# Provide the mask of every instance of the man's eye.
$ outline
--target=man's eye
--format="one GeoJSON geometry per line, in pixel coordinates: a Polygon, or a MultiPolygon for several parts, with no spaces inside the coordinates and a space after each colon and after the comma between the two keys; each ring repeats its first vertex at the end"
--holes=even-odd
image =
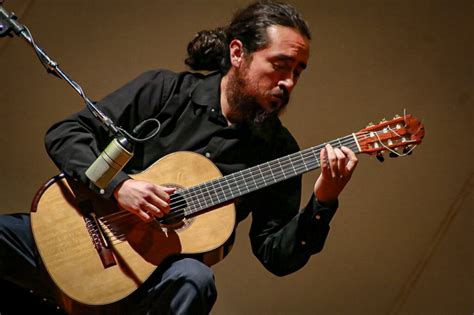
{"type": "Polygon", "coordinates": [[[273,69],[278,70],[284,69],[282,68],[284,67],[280,64],[274,63],[273,64],[272,63],[273,69]]]}

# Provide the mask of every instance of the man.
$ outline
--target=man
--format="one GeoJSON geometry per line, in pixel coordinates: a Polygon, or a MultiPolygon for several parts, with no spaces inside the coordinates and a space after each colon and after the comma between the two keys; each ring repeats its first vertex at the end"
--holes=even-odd
{"type": "MultiPolygon", "coordinates": [[[[208,75],[187,72],[151,71],[145,73],[100,101],[99,106],[118,125],[129,131],[149,117],[157,118],[161,124],[160,132],[149,141],[136,147],[134,157],[103,191],[95,190],[105,198],[113,198],[120,207],[147,221],[162,217],[170,211],[169,201],[175,189],[132,179],[126,174],[141,171],[163,156],[176,151],[193,151],[204,155],[214,162],[224,175],[229,174],[300,150],[297,143],[278,118],[288,103],[290,95],[307,64],[309,56],[310,32],[304,20],[292,6],[275,2],[257,2],[238,12],[227,27],[199,33],[188,46],[187,64],[194,70],[215,71],[208,75]]],[[[287,180],[243,197],[236,201],[238,222],[252,213],[250,237],[254,254],[269,271],[280,276],[296,271],[305,265],[311,255],[321,250],[329,230],[329,223],[337,207],[337,198],[350,178],[357,164],[355,154],[347,147],[335,148],[328,145],[321,151],[321,174],[314,185],[314,192],[306,207],[300,212],[301,177],[287,180]]],[[[136,313],[183,314],[208,314],[217,298],[212,270],[196,257],[172,257],[165,262],[139,290],[123,301],[124,310],[136,313]]],[[[94,189],[84,173],[111,139],[107,131],[87,110],[84,110],[55,125],[47,132],[46,141],[48,152],[59,168],[72,178],[94,189]]],[[[0,218],[2,278],[24,286],[30,284],[21,280],[18,274],[33,274],[38,268],[38,256],[29,231],[29,218],[26,214],[0,218]],[[12,241],[18,234],[22,240],[21,246],[12,241]],[[22,262],[22,269],[14,271],[18,261],[22,262]]]]}

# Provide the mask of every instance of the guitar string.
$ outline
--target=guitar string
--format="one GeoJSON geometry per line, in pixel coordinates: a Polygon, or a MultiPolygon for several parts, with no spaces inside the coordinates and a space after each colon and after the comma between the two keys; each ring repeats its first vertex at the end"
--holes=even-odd
{"type": "MultiPolygon", "coordinates": [[[[108,228],[104,232],[113,244],[117,244],[123,242],[126,235],[125,233],[120,234],[115,231],[119,230],[123,230],[119,227],[125,223],[130,223],[127,221],[121,220],[122,224],[117,225],[117,222],[105,222],[102,219],[102,223],[108,228]]],[[[119,215],[121,219],[129,219],[135,220],[139,218],[127,211],[125,212],[127,213],[119,215]]],[[[168,215],[167,219],[169,219],[169,216],[174,217],[180,217],[183,212],[185,213],[187,211],[179,209],[174,209],[173,213],[168,215]]],[[[299,171],[303,166],[303,169],[308,169],[308,166],[304,163],[299,163],[294,165],[295,172],[299,171]]],[[[287,177],[282,169],[283,172],[279,172],[280,174],[275,173],[274,175],[276,181],[280,180],[283,174],[283,179],[287,177]]],[[[245,179],[236,179],[236,184],[245,179]]],[[[313,161],[313,164],[319,164],[319,161],[313,161]]]]}
{"type": "MultiPolygon", "coordinates": [[[[179,191],[179,195],[174,195],[170,196],[173,198],[175,196],[180,199],[177,203],[173,200],[171,201],[170,206],[171,208],[175,209],[180,206],[183,205],[187,204],[186,200],[180,200],[183,198],[179,196],[180,194],[182,196],[189,201],[190,201],[190,193],[193,193],[189,188],[188,191],[184,191],[180,192],[179,191]]],[[[204,185],[204,187],[198,187],[198,189],[194,189],[194,193],[195,198],[202,198],[206,192],[202,190],[206,188],[208,189],[213,187],[216,191],[216,187],[214,183],[210,184],[212,185],[204,185]]],[[[260,168],[261,173],[268,173],[268,170],[264,168],[260,168]]],[[[235,176],[236,178],[235,182],[238,184],[243,180],[235,176]]],[[[228,194],[229,192],[224,191],[222,185],[220,188],[224,194],[228,194]]],[[[275,172],[275,175],[276,173],[279,180],[281,174],[275,172]]],[[[232,193],[232,187],[228,186],[231,190],[232,193]]],[[[112,218],[108,217],[109,221],[112,218]]],[[[282,164],[282,166],[288,166],[283,164],[282,164]]],[[[244,175],[240,173],[241,177],[244,175]]],[[[229,190],[226,187],[225,190],[229,190]]],[[[218,198],[221,196],[217,196],[218,198]]],[[[219,194],[222,195],[222,193],[219,194]]],[[[261,180],[260,183],[261,185],[261,180]]]]}
{"type": "MultiPolygon", "coordinates": [[[[284,160],[285,164],[279,163],[281,168],[291,165],[297,175],[300,170],[308,170],[308,164],[304,161],[300,162],[301,160],[299,156],[303,157],[304,155],[309,156],[313,156],[317,147],[313,147],[308,149],[301,151],[289,156],[289,161],[284,160]],[[290,160],[298,155],[298,163],[295,163],[290,160]]],[[[260,168],[259,171],[261,173],[268,173],[266,174],[268,177],[269,170],[275,182],[287,178],[285,171],[283,169],[272,172],[272,168],[270,163],[281,162],[277,160],[279,159],[262,164],[266,166],[264,168],[260,168]]],[[[212,198],[208,190],[211,188],[213,188],[217,194],[218,201],[220,201],[220,197],[223,193],[217,192],[215,184],[211,182],[202,184],[198,188],[194,194],[195,198],[202,198],[206,193],[212,198]]],[[[172,202],[170,204],[174,211],[173,212],[174,215],[168,214],[166,218],[167,220],[171,217],[175,218],[180,216],[184,213],[186,213],[186,210],[180,211],[182,209],[176,208],[179,207],[186,206],[187,202],[178,196],[179,200],[177,204],[172,202]]],[[[237,186],[244,181],[245,183],[244,175],[248,175],[243,173],[239,174],[241,178],[236,177],[235,181],[236,182],[232,184],[237,184],[237,186]]],[[[349,139],[342,140],[338,139],[332,142],[339,143],[342,147],[342,143],[347,144],[349,139]]],[[[180,195],[184,196],[184,199],[189,198],[189,188],[187,193],[186,191],[180,193],[180,195]]],[[[219,186],[220,190],[224,193],[224,196],[230,193],[223,190],[222,186],[219,186]]],[[[254,180],[256,185],[262,184],[262,180],[258,179],[258,183],[254,180]]],[[[232,188],[229,184],[230,192],[232,195],[232,188]]],[[[121,215],[118,219],[122,219],[124,215],[121,215]]],[[[350,139],[352,143],[354,146],[354,140],[350,139]]],[[[108,221],[110,222],[112,218],[108,217],[108,221]]],[[[246,193],[251,192],[248,188],[246,193]]],[[[263,180],[263,184],[266,184],[264,178],[263,180]]],[[[206,207],[210,207],[209,206],[206,202],[206,207]]],[[[317,163],[319,164],[319,159],[317,159],[317,163]]],[[[353,137],[352,135],[348,136],[349,137],[353,137]]],[[[320,147],[324,146],[323,143],[320,147]]],[[[237,172],[232,174],[233,175],[239,172],[237,172]]],[[[315,164],[314,160],[312,163],[315,164]]],[[[255,173],[251,175],[252,177],[255,173]]],[[[201,207],[203,205],[198,205],[201,207]]],[[[243,170],[248,172],[247,170],[243,170]]]]}
{"type": "MultiPolygon", "coordinates": [[[[287,166],[288,162],[287,160],[289,160],[289,162],[292,166],[295,172],[297,173],[296,169],[300,169],[301,167],[301,163],[299,163],[301,159],[298,158],[298,163],[296,164],[292,163],[291,159],[293,159],[296,155],[300,155],[300,157],[304,159],[303,155],[314,154],[315,149],[316,149],[325,145],[326,144],[324,144],[304,150],[295,153],[294,156],[289,156],[288,155],[289,159],[285,160],[286,165],[284,164],[282,165],[280,160],[279,159],[262,164],[265,165],[269,167],[272,173],[272,177],[274,177],[275,181],[279,181],[281,178],[281,174],[277,174],[278,179],[275,178],[275,174],[273,174],[270,163],[274,163],[277,162],[279,163],[283,173],[283,178],[285,179],[286,177],[284,173],[283,166],[287,166]]],[[[122,237],[126,234],[116,235],[114,229],[112,229],[110,225],[106,223],[104,223],[108,228],[111,231],[108,233],[109,237],[112,235],[111,239],[114,240],[123,241],[122,237]]],[[[351,145],[353,150],[358,148],[356,143],[352,139],[345,139],[341,142],[341,138],[333,141],[332,142],[340,143],[338,144],[341,146],[343,146],[342,142],[347,143],[348,140],[352,140],[348,142],[353,142],[351,145]]],[[[369,136],[365,136],[364,134],[360,133],[361,134],[356,134],[356,137],[359,141],[365,139],[373,137],[368,132],[365,134],[369,134],[369,136]]],[[[174,213],[173,211],[174,217],[180,217],[184,212],[186,216],[186,210],[175,209],[174,213]],[[181,212],[177,214],[176,212],[181,212]]],[[[206,183],[197,186],[203,186],[198,194],[207,193],[202,191],[208,189],[210,185],[205,185],[206,183]]],[[[131,212],[125,211],[126,213],[118,216],[121,218],[128,217],[133,214],[129,213],[131,212]]],[[[307,164],[303,159],[303,165],[306,170],[308,170],[308,168],[307,164]]],[[[400,137],[401,137],[396,131],[391,128],[388,129],[391,131],[400,137]]],[[[383,143],[378,135],[379,132],[375,132],[375,133],[380,143],[383,143]]],[[[353,134],[350,135],[343,138],[353,138],[353,134]]],[[[245,179],[243,178],[243,172],[241,172],[242,174],[240,174],[245,184],[245,179]]],[[[242,180],[238,179],[236,181],[237,185],[242,180]]],[[[181,200],[177,203],[184,201],[185,206],[186,204],[186,200],[181,200]]],[[[223,191],[222,187],[220,187],[221,189],[224,193],[224,198],[226,194],[227,193],[223,191]]],[[[212,187],[215,184],[211,182],[210,181],[212,187]]],[[[315,159],[319,162],[317,163],[320,164],[319,160],[317,158],[315,159]]],[[[258,186],[256,181],[254,180],[255,184],[258,186]]],[[[207,190],[208,195],[212,197],[207,190]]],[[[217,196],[218,200],[219,201],[220,201],[219,196],[217,196]]],[[[166,219],[169,219],[169,215],[168,215],[166,219]]],[[[262,171],[267,172],[267,169],[262,171]]],[[[260,174],[262,170],[260,169],[260,174]]],[[[232,190],[230,186],[228,187],[232,190]]],[[[249,190],[247,193],[251,191],[247,188],[249,190]]],[[[183,195],[184,194],[182,192],[181,195],[183,195]]],[[[177,206],[183,206],[181,205],[177,204],[179,205],[177,206]]],[[[136,218],[135,214],[133,216],[136,218]]],[[[185,193],[184,193],[185,196],[187,194],[185,193]]],[[[215,187],[213,187],[214,189],[215,191],[215,187]]],[[[219,193],[215,192],[218,194],[221,194],[219,193]]],[[[412,148],[410,151],[413,150],[412,148]]],[[[176,207],[176,205],[173,206],[176,207]]],[[[408,141],[407,144],[409,143],[408,141]]],[[[240,188],[239,191],[240,193],[240,188]]],[[[179,198],[182,199],[184,198],[179,198]]]]}
{"type": "MultiPolygon", "coordinates": [[[[197,191],[192,194],[197,197],[202,197],[207,191],[202,192],[203,188],[206,189],[210,188],[208,183],[203,183],[199,185],[186,189],[187,190],[178,191],[180,195],[190,198],[188,193],[193,189],[197,191]],[[200,189],[202,190],[196,194],[196,193],[200,189]]],[[[271,161],[266,163],[263,163],[264,167],[258,168],[259,173],[262,173],[262,175],[269,175],[264,173],[268,173],[268,171],[272,172],[272,166],[269,164],[276,161],[271,161]]],[[[314,149],[318,147],[311,147],[313,148],[306,149],[296,153],[293,155],[297,155],[302,152],[301,156],[306,155],[304,158],[312,157],[314,154],[314,149]]],[[[292,158],[295,158],[290,155],[290,158],[284,161],[284,165],[280,163],[281,168],[289,166],[287,164],[294,165],[299,165],[292,162],[292,158]]],[[[183,204],[183,200],[180,200],[176,203],[173,199],[170,204],[170,207],[174,208],[180,206],[180,203],[183,204]]],[[[341,140],[335,140],[332,142],[337,142],[341,144],[341,140]]],[[[211,188],[215,189],[215,185],[212,183],[211,188]]],[[[345,137],[347,138],[349,137],[351,138],[354,136],[350,135],[345,137]]],[[[107,217],[109,220],[113,215],[113,214],[107,217]]],[[[347,143],[348,138],[342,142],[347,143]]],[[[230,174],[236,176],[237,171],[236,173],[230,174]]],[[[222,186],[218,187],[222,190],[222,186]]],[[[255,174],[248,174],[253,176],[255,174]]],[[[320,147],[324,146],[323,143],[320,147]]],[[[354,140],[350,139],[350,142],[354,140]]],[[[186,202],[184,199],[184,205],[186,202]]],[[[248,170],[243,170],[248,172],[248,170]]],[[[229,186],[229,188],[233,188],[229,186]]]]}
{"type": "MultiPolygon", "coordinates": [[[[167,217],[168,220],[171,217],[175,218],[180,216],[184,213],[186,213],[186,210],[180,211],[181,209],[177,208],[177,206],[180,207],[184,206],[187,204],[185,199],[184,201],[184,204],[182,200],[181,203],[177,205],[176,204],[170,204],[173,209],[173,214],[168,214],[167,217]]],[[[204,194],[208,193],[211,198],[212,198],[208,191],[202,191],[205,189],[209,189],[210,186],[212,187],[217,193],[214,182],[210,185],[207,182],[207,185],[200,185],[204,187],[198,187],[198,189],[195,189],[197,193],[194,194],[195,198],[202,198],[204,194]]],[[[283,170],[274,173],[273,176],[276,181],[287,178],[283,170]]],[[[308,167],[304,161],[303,160],[303,164],[299,163],[295,164],[296,163],[292,163],[291,158],[295,158],[290,156],[290,164],[293,164],[292,165],[295,170],[295,166],[299,171],[303,165],[304,169],[308,169],[308,167]]],[[[301,156],[306,155],[306,156],[310,155],[314,155],[314,149],[317,147],[312,147],[314,148],[307,149],[305,153],[297,152],[295,155],[299,155],[297,154],[300,153],[301,156]]],[[[243,177],[244,174],[239,174],[241,178],[242,179],[236,179],[234,184],[236,183],[238,184],[242,182],[242,180],[246,181],[243,177]]],[[[270,173],[271,171],[271,167],[269,167],[271,165],[267,165],[266,169],[262,169],[262,167],[259,171],[261,172],[268,173],[268,167],[270,168],[270,173]]],[[[181,192],[181,196],[182,195],[189,200],[189,192],[181,192]]],[[[342,146],[342,141],[339,139],[334,141],[335,142],[339,142],[342,146]]],[[[225,195],[227,193],[222,190],[222,187],[220,187],[222,191],[223,191],[225,195]]],[[[232,194],[232,187],[229,186],[230,189],[232,194]]],[[[122,216],[116,219],[121,219],[124,217],[122,216]]],[[[259,184],[262,184],[262,181],[259,180],[259,184]]],[[[109,221],[112,221],[111,218],[108,218],[109,221]]],[[[347,139],[343,141],[347,143],[347,139]]],[[[263,180],[264,185],[265,184],[265,180],[263,180]]],[[[320,146],[320,147],[324,146],[324,144],[320,146]]],[[[288,165],[283,165],[285,166],[289,165],[287,164],[289,163],[285,163],[288,165]]],[[[209,205],[206,204],[207,208],[209,205]]],[[[219,195],[218,197],[217,195],[218,199],[219,201],[219,195]]],[[[272,161],[270,162],[274,162],[276,161],[272,161]]],[[[128,217],[128,215],[124,216],[128,217]]],[[[319,165],[319,160],[318,163],[319,165]]]]}
{"type": "MultiPolygon", "coordinates": [[[[173,211],[174,216],[169,214],[168,216],[167,214],[167,218],[172,217],[176,218],[177,217],[181,216],[184,213],[186,216],[186,210],[181,211],[180,212],[178,208],[178,211],[173,211]]],[[[244,174],[243,173],[239,175],[241,175],[242,179],[243,180],[240,179],[236,180],[237,184],[241,184],[242,180],[245,182],[245,180],[243,177],[244,174]]],[[[190,212],[190,214],[195,213],[196,211],[203,210],[199,208],[198,208],[190,212]]],[[[332,142],[336,142],[339,141],[339,142],[341,145],[342,146],[340,139],[338,139],[332,142]]],[[[297,164],[293,164],[298,168],[300,168],[301,165],[297,164]]],[[[306,169],[308,168],[305,162],[303,161],[304,166],[306,169]]],[[[221,194],[219,193],[218,193],[215,187],[212,187],[217,194],[221,194]]],[[[216,204],[207,205],[206,203],[206,207],[214,206],[216,204]]],[[[309,149],[309,151],[314,151],[315,147],[309,149]]],[[[391,129],[396,135],[400,136],[395,131],[391,129]]],[[[378,138],[380,142],[382,142],[380,138],[377,134],[377,138],[378,138]]],[[[371,134],[369,137],[365,137],[368,138],[373,138],[373,136],[371,134]]],[[[218,205],[220,201],[219,196],[217,196],[218,200],[218,205]]],[[[358,144],[354,142],[352,145],[356,145],[358,144]]],[[[361,138],[363,137],[359,136],[359,140],[361,140],[361,138]]],[[[285,179],[285,175],[283,171],[283,176],[285,179]]],[[[411,142],[409,141],[405,143],[408,144],[411,142]]],[[[250,192],[249,188],[248,191],[244,193],[246,193],[250,192]]],[[[299,153],[303,152],[304,151],[300,151],[299,153]]],[[[278,182],[281,177],[277,180],[278,182]]],[[[355,148],[356,147],[352,148],[354,150],[355,148]]],[[[274,183],[273,181],[272,185],[274,183]]],[[[310,152],[313,153],[315,152],[310,152]]],[[[211,198],[212,200],[212,195],[211,198]]]]}
{"type": "MultiPolygon", "coordinates": [[[[173,199],[170,204],[170,206],[173,210],[172,214],[167,214],[166,219],[175,218],[182,216],[183,212],[186,216],[186,209],[181,210],[179,207],[185,207],[191,200],[193,195],[197,199],[202,199],[206,193],[208,195],[212,198],[210,191],[213,188],[219,204],[223,192],[224,200],[229,192],[224,191],[222,185],[218,186],[222,192],[218,192],[216,188],[216,180],[206,183],[204,183],[183,191],[177,196],[178,200],[176,204],[173,199]],[[196,190],[194,194],[192,193],[191,189],[196,190]],[[179,195],[184,196],[184,198],[179,196],[179,195]]],[[[296,168],[301,169],[300,157],[304,158],[314,154],[314,150],[322,147],[326,144],[321,144],[321,145],[297,152],[286,157],[283,161],[286,164],[282,164],[280,159],[274,160],[262,164],[265,168],[258,168],[259,173],[268,173],[268,169],[275,181],[270,184],[282,180],[281,174],[285,180],[286,176],[283,167],[287,167],[289,163],[297,174],[296,168]],[[275,164],[277,161],[280,165],[281,171],[272,172],[272,168],[271,163],[275,164]],[[292,160],[295,156],[299,159],[295,164],[292,160]]],[[[357,144],[353,139],[354,133],[345,137],[334,140],[331,142],[342,146],[350,142],[353,150],[357,148],[357,144]]],[[[237,178],[233,184],[237,184],[237,188],[242,182],[246,184],[245,180],[243,176],[248,175],[254,177],[256,173],[250,174],[244,174],[244,172],[253,173],[247,169],[240,172],[233,173],[232,175],[237,178]],[[240,175],[241,179],[238,179],[236,175],[240,175]]],[[[356,134],[356,137],[359,141],[374,137],[369,132],[356,134]]],[[[198,208],[194,209],[191,213],[201,210],[202,206],[200,203],[198,208]]],[[[263,182],[258,177],[259,183],[254,180],[256,187],[263,182]]],[[[303,160],[303,165],[305,169],[308,169],[307,163],[303,160]]],[[[227,183],[230,189],[230,193],[233,195],[231,186],[227,183]]],[[[390,128],[391,131],[400,137],[394,130],[390,128]]],[[[379,131],[371,133],[378,135],[379,131]]],[[[247,193],[251,191],[247,186],[247,193]]],[[[205,208],[213,205],[207,205],[206,202],[205,208]]],[[[377,136],[380,143],[381,139],[377,136]]],[[[264,185],[266,181],[263,179],[264,185]]],[[[112,218],[108,218],[110,222],[112,218]]],[[[240,188],[238,193],[241,193],[240,188]]]]}
{"type": "MultiPolygon", "coordinates": [[[[208,192],[209,185],[204,185],[207,183],[204,183],[197,186],[202,186],[203,189],[204,187],[205,192],[200,192],[197,194],[192,194],[199,197],[202,197],[202,193],[204,193],[208,192]]],[[[170,204],[171,208],[179,207],[183,200],[179,200],[177,205],[174,201],[173,199],[170,204]]],[[[312,149],[318,148],[317,147],[314,147],[307,149],[309,151],[304,153],[314,154],[312,153],[314,153],[312,149]]],[[[361,139],[365,136],[364,133],[360,132],[361,133],[356,134],[359,139],[361,139]]],[[[353,134],[352,134],[342,138],[351,138],[349,139],[345,139],[344,141],[348,140],[352,141],[353,134]]],[[[333,142],[338,143],[342,146],[340,139],[337,139],[332,141],[333,142]]],[[[267,172],[268,169],[262,168],[259,169],[260,172],[267,172]]],[[[186,196],[186,190],[180,192],[180,194],[186,196]]],[[[269,162],[263,164],[263,165],[268,164],[275,161],[271,161],[269,162]]],[[[292,158],[290,155],[290,161],[288,162],[292,163],[291,158],[292,158]]],[[[369,137],[365,137],[368,138],[371,136],[368,132],[365,134],[369,134],[369,137]]],[[[296,152],[298,153],[306,151],[306,150],[302,150],[304,151],[296,152]]],[[[318,147],[323,147],[324,144],[323,144],[318,147]]],[[[194,187],[197,189],[200,187],[194,187]]],[[[191,189],[187,189],[188,192],[191,189]]],[[[185,199],[183,203],[186,203],[185,199]]],[[[287,165],[283,165],[281,166],[285,166],[287,165]]],[[[271,172],[271,168],[270,166],[270,170],[271,172]]],[[[221,189],[222,191],[222,187],[220,187],[221,189]]]]}
{"type": "MultiPolygon", "coordinates": [[[[295,166],[299,167],[300,157],[306,158],[314,156],[314,150],[310,150],[311,148],[293,154],[286,157],[286,159],[280,160],[279,159],[267,162],[255,167],[250,168],[236,173],[230,174],[228,178],[233,177],[233,181],[240,183],[242,182],[243,176],[251,176],[255,177],[255,173],[260,173],[263,177],[271,175],[279,175],[283,171],[283,176],[289,172],[283,169],[286,168],[295,166]],[[281,170],[275,169],[275,165],[277,162],[281,170]],[[293,162],[297,158],[297,163],[293,162]],[[241,179],[237,178],[241,176],[241,179]]],[[[178,196],[189,197],[189,192],[192,192],[192,195],[198,197],[203,197],[206,193],[208,194],[210,189],[213,189],[217,192],[218,187],[222,192],[223,186],[221,185],[215,185],[220,183],[223,177],[189,188],[186,190],[178,191],[180,195],[175,195],[175,199],[171,201],[170,206],[175,207],[187,202],[178,196]]],[[[227,182],[227,186],[232,189],[227,182]]],[[[302,161],[306,164],[308,162],[302,161]]],[[[223,194],[219,193],[217,194],[221,195],[223,194]]]]}
{"type": "MultiPolygon", "coordinates": [[[[179,208],[173,208],[174,211],[166,216],[166,219],[172,219],[177,218],[183,215],[189,215],[218,204],[222,195],[225,199],[230,200],[238,196],[254,191],[255,187],[245,189],[237,189],[240,191],[238,193],[230,187],[230,191],[226,189],[223,196],[221,192],[217,192],[215,187],[211,187],[216,191],[216,198],[218,202],[214,203],[208,204],[204,200],[205,205],[204,209],[201,204],[197,208],[196,205],[191,203],[187,208],[185,204],[179,204],[179,208]],[[225,196],[230,195],[230,198],[225,196]],[[245,192],[242,194],[242,190],[245,192]]],[[[257,184],[262,184],[263,182],[263,187],[279,182],[288,178],[287,173],[280,171],[272,173],[273,181],[266,181],[263,179],[256,179],[257,184]]],[[[294,170],[294,174],[298,174],[302,171],[318,167],[319,163],[311,162],[312,163],[296,164],[292,165],[294,170]]],[[[242,185],[240,184],[245,183],[245,179],[242,173],[239,179],[238,177],[233,184],[235,186],[242,185]]],[[[211,200],[212,202],[212,195],[211,200]]]]}

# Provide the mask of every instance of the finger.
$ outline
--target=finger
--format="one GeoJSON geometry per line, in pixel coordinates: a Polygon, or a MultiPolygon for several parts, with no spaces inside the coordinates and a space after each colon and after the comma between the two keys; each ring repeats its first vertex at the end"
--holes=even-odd
{"type": "Polygon", "coordinates": [[[336,176],[335,170],[337,166],[337,162],[336,155],[333,148],[330,144],[326,144],[325,149],[326,147],[327,153],[327,158],[329,165],[330,173],[332,178],[335,178],[336,176]]]}
{"type": "Polygon", "coordinates": [[[129,212],[139,217],[142,221],[146,222],[150,222],[153,218],[152,216],[147,213],[147,212],[140,209],[127,209],[129,212]]]}
{"type": "Polygon", "coordinates": [[[163,186],[153,185],[152,190],[152,191],[155,195],[156,196],[152,196],[151,201],[154,205],[158,206],[161,209],[166,211],[166,214],[169,210],[170,194],[175,192],[177,188],[171,187],[167,187],[163,186]]]}
{"type": "Polygon", "coordinates": [[[352,150],[348,148],[343,146],[341,149],[346,155],[349,161],[347,163],[346,168],[349,173],[352,174],[356,167],[358,162],[358,159],[355,154],[352,150]]]}
{"type": "Polygon", "coordinates": [[[150,194],[150,195],[145,198],[145,200],[149,203],[146,210],[148,210],[152,211],[153,215],[162,217],[161,216],[168,213],[170,209],[169,202],[169,198],[168,196],[168,201],[166,201],[160,198],[160,197],[153,193],[150,194]],[[161,212],[160,213],[159,215],[157,211],[161,212]]]}
{"type": "Polygon", "coordinates": [[[323,177],[330,177],[331,175],[330,170],[330,166],[328,160],[327,150],[324,148],[322,148],[320,152],[320,166],[323,177]]]}
{"type": "Polygon", "coordinates": [[[337,167],[335,170],[336,176],[340,178],[341,177],[347,172],[345,172],[346,168],[346,156],[341,149],[337,148],[334,149],[334,150],[337,160],[337,167]]]}
{"type": "Polygon", "coordinates": [[[169,194],[175,189],[169,187],[154,185],[153,186],[152,191],[161,199],[165,201],[165,202],[169,202],[170,198],[170,196],[169,194]]]}
{"type": "Polygon", "coordinates": [[[175,187],[161,186],[157,186],[161,189],[167,193],[170,194],[174,193],[176,190],[176,188],[175,187]]]}
{"type": "Polygon", "coordinates": [[[150,203],[147,203],[142,206],[141,210],[146,212],[147,213],[160,218],[164,216],[165,211],[158,207],[150,203]]]}

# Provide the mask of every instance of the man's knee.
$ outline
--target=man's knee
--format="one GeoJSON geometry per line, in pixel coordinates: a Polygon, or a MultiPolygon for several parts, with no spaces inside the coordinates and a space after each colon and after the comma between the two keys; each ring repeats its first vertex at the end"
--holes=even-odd
{"type": "Polygon", "coordinates": [[[191,283],[199,291],[207,291],[211,290],[214,294],[215,290],[215,281],[214,274],[211,268],[207,266],[201,262],[195,259],[189,258],[185,258],[174,262],[173,264],[173,271],[178,278],[182,281],[187,283],[191,283]]]}

